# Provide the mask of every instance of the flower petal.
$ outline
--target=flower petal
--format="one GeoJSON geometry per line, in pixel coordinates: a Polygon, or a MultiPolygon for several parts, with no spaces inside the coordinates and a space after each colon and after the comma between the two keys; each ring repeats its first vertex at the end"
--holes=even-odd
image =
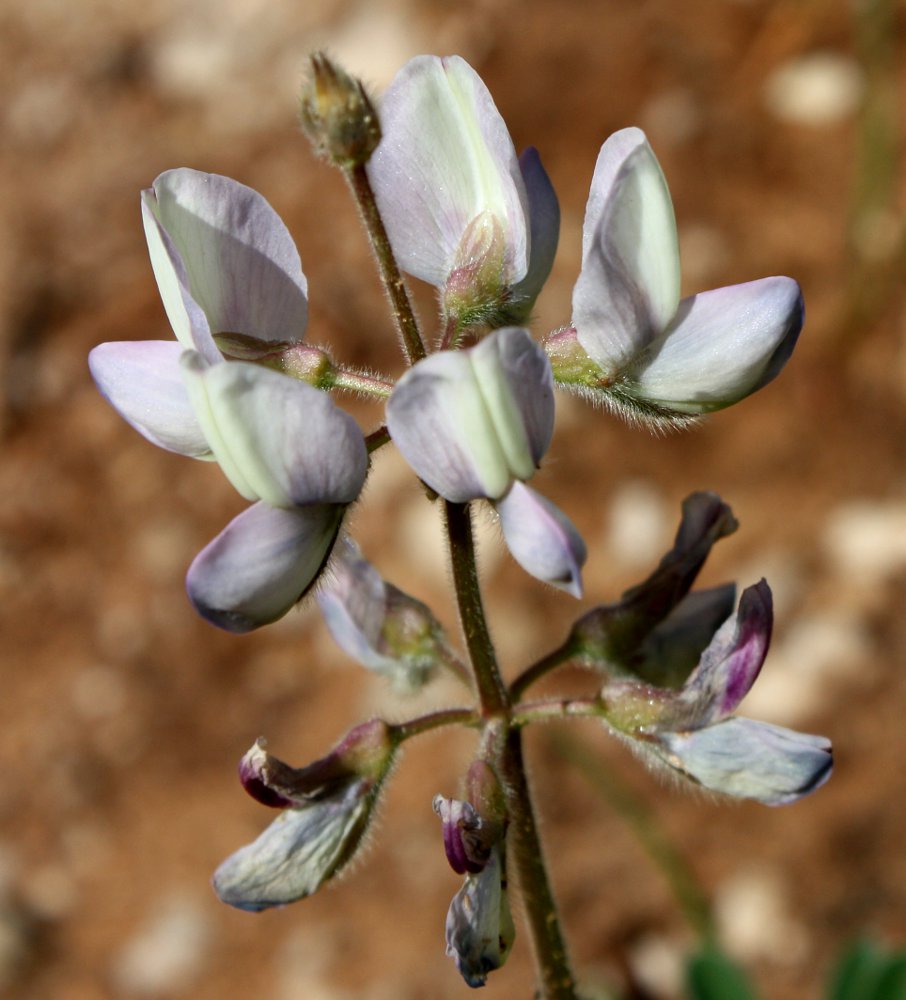
{"type": "MultiPolygon", "coordinates": [[[[771,590],[763,578],[759,583],[748,588],[743,592],[736,615],[729,618],[717,631],[703,653],[699,664],[689,677],[680,695],[678,709],[692,713],[687,720],[697,727],[717,722],[732,713],[747,694],[760,672],[769,648],[773,619],[771,590]]],[[[681,728],[694,728],[690,723],[681,728]]]]}
{"type": "Polygon", "coordinates": [[[338,505],[322,504],[290,509],[277,509],[258,502],[239,515],[197,555],[187,574],[187,590],[191,601],[201,615],[210,622],[229,631],[243,633],[277,620],[293,607],[313,583],[325,563],[339,528],[344,508],[338,505]]]}
{"type": "Polygon", "coordinates": [[[465,982],[472,988],[484,986],[489,973],[503,966],[508,957],[515,938],[515,929],[508,902],[500,846],[492,849],[489,861],[480,873],[467,876],[461,889],[451,902],[446,921],[447,955],[453,958],[465,982]]]}
{"type": "Polygon", "coordinates": [[[530,252],[528,272],[511,290],[512,302],[508,312],[511,322],[520,323],[527,321],[536,299],[548,277],[552,268],[559,240],[560,210],[556,193],[544,168],[537,150],[532,146],[523,152],[519,162],[526,188],[529,208],[530,234],[530,252]]]}
{"type": "Polygon", "coordinates": [[[639,394],[656,403],[684,413],[705,413],[733,404],[770,382],[777,375],[791,355],[804,321],[804,307],[798,283],[788,277],[771,277],[702,293],[683,300],[674,321],[653,348],[637,377],[639,394]]]}
{"type": "Polygon", "coordinates": [[[237,851],[220,865],[213,878],[214,889],[222,901],[243,910],[257,911],[302,899],[312,894],[338,871],[352,856],[362,839],[374,799],[372,782],[366,779],[353,780],[332,795],[283,812],[256,840],[237,851]]]}
{"type": "Polygon", "coordinates": [[[523,484],[516,482],[504,498],[495,503],[507,545],[516,561],[531,575],[569,593],[578,598],[582,596],[581,568],[587,556],[586,546],[572,522],[553,503],[523,484]]]}
{"type": "Polygon", "coordinates": [[[357,498],[367,474],[368,458],[363,436],[354,419],[337,407],[326,393],[280,373],[246,362],[225,362],[209,366],[193,351],[183,355],[184,373],[195,410],[212,450],[226,475],[241,494],[251,500],[262,499],[275,508],[318,503],[346,504],[357,498]]]}
{"type": "Polygon", "coordinates": [[[673,207],[663,174],[643,132],[634,128],[614,133],[601,148],[593,177],[583,232],[583,265],[573,293],[573,325],[583,348],[608,376],[617,376],[668,326],[676,311],[680,293],[679,249],[673,207]]]}
{"type": "Polygon", "coordinates": [[[198,458],[212,458],[211,450],[191,403],[181,372],[179,359],[183,349],[180,344],[169,341],[104,342],[89,353],[89,369],[101,393],[128,423],[154,444],[180,454],[198,458]]]}
{"type": "Polygon", "coordinates": [[[528,268],[527,196],[511,138],[487,88],[472,68],[461,57],[418,56],[405,65],[395,78],[381,101],[382,141],[368,163],[367,170],[395,252],[403,271],[442,288],[455,264],[461,239],[471,221],[486,211],[500,220],[506,234],[510,285],[524,278],[528,268]]]}
{"type": "Polygon", "coordinates": [[[448,500],[461,503],[478,497],[498,498],[506,492],[514,478],[530,478],[548,445],[553,430],[554,402],[551,371],[546,355],[522,328],[502,328],[469,350],[437,352],[415,365],[398,381],[387,407],[387,421],[390,434],[409,464],[426,483],[448,500]]]}
{"type": "Polygon", "coordinates": [[[293,240],[279,216],[259,193],[229,178],[183,168],[162,173],[143,197],[143,210],[152,262],[167,312],[178,338],[211,361],[215,358],[197,342],[197,336],[186,339],[187,325],[196,328],[193,304],[204,313],[210,334],[241,333],[265,341],[297,342],[303,340],[307,319],[307,284],[293,240]]]}
{"type": "MultiPolygon", "coordinates": [[[[805,734],[754,720],[734,717],[693,732],[663,734],[658,738],[662,748],[656,751],[665,762],[704,787],[737,798],[754,799],[769,805],[780,805],[792,802],[817,789],[829,778],[832,767],[831,742],[822,736],[805,734]]],[[[658,744],[648,744],[654,749],[658,744]]]]}
{"type": "Polygon", "coordinates": [[[384,674],[402,689],[410,693],[422,686],[430,679],[439,664],[452,662],[455,658],[447,645],[442,627],[426,605],[383,580],[377,570],[362,555],[357,545],[345,537],[336,546],[325,584],[320,587],[317,598],[327,626],[337,644],[349,655],[368,669],[384,674]]]}

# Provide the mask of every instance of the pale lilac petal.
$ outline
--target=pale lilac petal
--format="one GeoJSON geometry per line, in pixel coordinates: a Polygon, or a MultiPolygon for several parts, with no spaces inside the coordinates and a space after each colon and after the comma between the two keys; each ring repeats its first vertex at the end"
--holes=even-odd
{"type": "Polygon", "coordinates": [[[128,423],[154,444],[171,451],[196,458],[211,458],[211,450],[195,413],[182,377],[179,359],[183,349],[179,343],[167,341],[104,342],[89,353],[89,368],[99,390],[128,423]]]}
{"type": "Polygon", "coordinates": [[[296,808],[286,809],[256,840],[237,851],[220,865],[213,878],[213,886],[221,901],[243,910],[256,911],[297,901],[314,893],[350,859],[359,845],[366,828],[374,798],[371,792],[373,782],[363,778],[349,783],[339,792],[296,808]]]}
{"type": "Polygon", "coordinates": [[[492,416],[497,433],[513,475],[526,480],[533,474],[550,445],[555,421],[555,402],[552,371],[548,357],[525,328],[507,327],[494,331],[468,353],[482,389],[483,398],[492,416]]]}
{"type": "Polygon", "coordinates": [[[737,612],[720,627],[703,653],[699,664],[690,676],[680,696],[680,711],[688,710],[695,727],[712,724],[730,715],[747,694],[760,672],[769,648],[773,619],[771,590],[764,579],[743,592],[737,612]]]}
{"type": "Polygon", "coordinates": [[[390,434],[409,464],[424,481],[446,499],[461,503],[481,496],[496,499],[506,492],[514,478],[530,478],[549,443],[553,426],[554,406],[551,369],[544,353],[521,328],[504,328],[494,332],[472,350],[438,352],[419,362],[401,377],[387,405],[387,421],[390,434]]]}
{"type": "Polygon", "coordinates": [[[517,562],[531,575],[569,593],[578,598],[582,596],[581,568],[587,556],[586,546],[573,524],[553,503],[521,483],[516,482],[505,497],[495,503],[507,546],[517,562]]]}
{"type": "Polygon", "coordinates": [[[486,410],[469,358],[463,351],[433,353],[412,367],[397,382],[386,408],[388,430],[404,458],[421,479],[442,496],[454,502],[464,502],[481,496],[504,492],[510,481],[509,471],[486,410]]]}
{"type": "Polygon", "coordinates": [[[616,377],[667,327],[676,312],[680,291],[679,251],[673,209],[666,181],[642,131],[629,128],[610,137],[601,149],[593,178],[583,235],[583,265],[573,293],[573,324],[582,347],[608,376],[616,377]]]}
{"type": "Polygon", "coordinates": [[[142,201],[154,268],[168,314],[179,338],[188,346],[193,346],[210,361],[215,359],[193,339],[192,345],[185,339],[186,327],[196,327],[192,311],[192,302],[204,313],[210,334],[239,333],[265,341],[298,342],[303,338],[307,321],[307,284],[296,248],[280,217],[260,194],[229,178],[184,168],[161,173],[142,201]]]}
{"type": "Polygon", "coordinates": [[[780,805],[792,802],[817,789],[829,778],[832,767],[831,743],[826,738],[797,732],[765,723],[741,718],[730,718],[711,726],[690,732],[661,734],[658,744],[647,744],[668,764],[704,787],[736,798],[753,799],[769,805],[780,805]]]}
{"type": "Polygon", "coordinates": [[[186,351],[182,366],[194,407],[212,449],[225,474],[241,494],[251,500],[262,499],[275,508],[326,502],[344,504],[357,498],[367,473],[368,457],[363,435],[352,417],[337,407],[328,394],[280,373],[248,362],[228,362],[207,366],[198,355],[186,351]]]}
{"type": "Polygon", "coordinates": [[[512,141],[488,90],[473,69],[459,57],[418,56],[405,65],[392,82],[380,105],[383,139],[366,167],[401,269],[436,286],[443,286],[454,265],[461,239],[471,221],[486,211],[499,219],[507,235],[508,283],[513,284],[525,277],[528,266],[527,196],[512,141]]]}
{"type": "Polygon", "coordinates": [[[683,300],[675,319],[658,343],[654,345],[637,376],[640,396],[684,413],[702,413],[722,408],[736,402],[770,382],[779,372],[791,355],[804,321],[804,307],[798,283],[788,277],[772,277],[701,293],[683,300]]]}
{"type": "Polygon", "coordinates": [[[500,847],[494,847],[488,863],[480,873],[467,876],[461,889],[451,902],[446,921],[446,954],[453,958],[465,982],[473,988],[485,985],[488,974],[503,966],[508,957],[515,938],[515,928],[509,906],[500,847]]]}
{"type": "Polygon", "coordinates": [[[322,504],[287,510],[257,503],[238,516],[196,556],[187,574],[187,591],[192,602],[201,615],[213,624],[232,632],[246,632],[279,619],[298,602],[316,579],[326,561],[339,529],[344,508],[334,504],[322,504]]]}
{"type": "Polygon", "coordinates": [[[518,316],[518,321],[525,321],[552,268],[559,240],[560,212],[556,193],[544,168],[537,150],[530,146],[521,156],[519,162],[526,188],[529,210],[530,232],[530,251],[528,273],[512,290],[512,301],[517,313],[511,308],[510,314],[518,316]]]}

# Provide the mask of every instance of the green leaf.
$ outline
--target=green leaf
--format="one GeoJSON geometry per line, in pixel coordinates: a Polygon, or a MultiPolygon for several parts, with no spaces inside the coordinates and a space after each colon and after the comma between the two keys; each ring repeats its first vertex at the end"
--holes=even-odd
{"type": "Polygon", "coordinates": [[[743,971],[717,948],[710,947],[691,958],[687,966],[687,1000],[756,1000],[756,996],[743,971]]]}
{"type": "Polygon", "coordinates": [[[887,953],[871,941],[863,940],[855,943],[842,957],[832,978],[828,996],[829,1000],[906,1000],[906,952],[887,953]]]}

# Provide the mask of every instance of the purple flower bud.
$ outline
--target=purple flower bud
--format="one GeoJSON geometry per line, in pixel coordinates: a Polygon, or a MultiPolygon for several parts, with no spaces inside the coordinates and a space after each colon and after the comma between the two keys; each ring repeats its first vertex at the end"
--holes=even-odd
{"type": "Polygon", "coordinates": [[[681,616],[684,647],[692,646],[692,661],[685,652],[678,658],[689,665],[681,679],[687,676],[718,626],[732,611],[731,591],[725,590],[715,593],[711,599],[687,604],[687,596],[714,543],[735,531],[738,525],[729,507],[715,493],[698,492],[687,497],[682,506],[682,516],[673,547],[662,559],[656,570],[642,583],[626,591],[617,604],[596,607],[577,621],[573,630],[572,640],[580,656],[589,663],[625,669],[651,680],[659,680],[673,672],[653,662],[645,668],[645,661],[655,659],[652,655],[670,629],[653,636],[655,629],[676,610],[681,616]]]}
{"type": "Polygon", "coordinates": [[[479,814],[473,805],[467,801],[448,799],[438,794],[433,801],[433,809],[442,821],[445,852],[451,867],[457,874],[476,873],[482,871],[488,861],[490,850],[482,834],[484,825],[479,814]]]}
{"type": "MultiPolygon", "coordinates": [[[[573,323],[579,343],[598,369],[597,390],[606,402],[636,420],[679,424],[693,416],[731,405],[770,382],[789,359],[805,318],[799,285],[788,277],[773,277],[702,293],[680,301],[679,253],[675,219],[666,180],[643,132],[633,127],[613,134],[602,146],[593,178],[584,222],[582,270],[573,292],[573,323]]],[[[592,391],[587,375],[570,362],[563,378],[582,391],[592,391]]]]}
{"type": "Polygon", "coordinates": [[[471,67],[459,57],[418,56],[396,75],[380,105],[384,138],[366,167],[395,252],[403,270],[440,288],[447,312],[466,324],[492,320],[497,326],[525,320],[550,270],[557,241],[559,214],[556,197],[534,150],[518,160],[505,125],[485,85],[471,67]]]}
{"type": "Polygon", "coordinates": [[[327,580],[319,589],[318,598],[323,616],[334,639],[345,652],[368,669],[384,674],[403,690],[414,691],[426,684],[440,664],[456,662],[456,656],[449,647],[442,627],[426,605],[385,582],[350,539],[343,539],[335,550],[327,580]]]}
{"type": "Polygon", "coordinates": [[[267,806],[284,807],[284,812],[252,843],[240,849],[219,865],[212,883],[221,900],[240,909],[256,911],[298,900],[314,893],[349,861],[361,844],[382,783],[391,766],[395,750],[393,735],[385,723],[375,720],[353,729],[329,755],[302,769],[295,769],[268,754],[259,740],[240,762],[240,778],[248,793],[267,806]]]}
{"type": "Polygon", "coordinates": [[[649,762],[661,764],[707,788],[734,797],[755,799],[771,806],[791,802],[820,786],[829,776],[832,764],[830,742],[822,737],[801,734],[763,723],[729,717],[750,689],[762,667],[769,645],[772,623],[771,594],[764,580],[743,592],[738,611],[717,630],[695,669],[678,692],[627,679],[613,679],[604,684],[601,694],[605,717],[610,725],[629,739],[632,746],[649,762]]]}

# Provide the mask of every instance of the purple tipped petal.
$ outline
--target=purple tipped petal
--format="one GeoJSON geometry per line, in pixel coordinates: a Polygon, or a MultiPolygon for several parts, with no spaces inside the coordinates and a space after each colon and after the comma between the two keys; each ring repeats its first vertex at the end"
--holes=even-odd
{"type": "Polygon", "coordinates": [[[733,712],[748,692],[760,672],[769,648],[773,621],[771,591],[765,579],[743,591],[737,613],[721,626],[704,652],[698,666],[690,676],[680,696],[680,702],[692,712],[697,726],[708,725],[726,717],[733,712]]]}
{"type": "Polygon", "coordinates": [[[552,375],[546,355],[522,328],[502,328],[468,351],[447,351],[434,354],[415,365],[397,383],[386,410],[389,432],[409,464],[424,481],[448,500],[461,503],[478,497],[500,498],[515,478],[530,478],[548,445],[553,429],[554,405],[552,375]]]}
{"type": "Polygon", "coordinates": [[[556,193],[544,168],[537,150],[530,146],[520,157],[519,163],[525,183],[528,200],[531,239],[528,271],[524,279],[512,289],[512,298],[517,310],[515,321],[522,322],[526,320],[535,301],[550,273],[555,257],[559,239],[560,217],[559,205],[556,193]]]}
{"type": "Polygon", "coordinates": [[[209,367],[196,355],[188,351],[183,360],[184,372],[196,412],[219,464],[238,491],[249,500],[262,499],[276,508],[319,503],[346,504],[358,497],[367,473],[368,458],[364,438],[354,419],[336,406],[326,393],[275,371],[245,362],[220,363],[209,367]]]}
{"type": "Polygon", "coordinates": [[[471,222],[486,211],[499,220],[506,234],[509,284],[523,279],[528,267],[527,199],[517,159],[509,134],[488,90],[473,69],[459,57],[418,56],[405,65],[392,82],[380,105],[383,139],[366,166],[397,258],[403,270],[436,286],[443,286],[455,264],[461,240],[471,222]]]}
{"type": "Polygon", "coordinates": [[[331,795],[285,811],[252,843],[238,850],[220,865],[213,878],[214,890],[223,902],[243,910],[256,911],[289,903],[309,896],[336,873],[352,856],[362,839],[373,803],[372,782],[365,779],[352,780],[331,795]]]}
{"type": "Polygon", "coordinates": [[[294,805],[294,800],[272,785],[268,771],[272,758],[264,749],[264,740],[259,739],[241,759],[238,769],[240,780],[247,793],[259,803],[274,808],[285,808],[294,805]]]}
{"type": "Polygon", "coordinates": [[[772,277],[701,293],[681,302],[675,319],[651,352],[637,376],[640,394],[654,402],[685,413],[702,413],[722,408],[738,401],[770,382],[779,372],[791,355],[804,321],[804,307],[798,283],[788,277],[772,277]]]}
{"type": "Polygon", "coordinates": [[[202,313],[208,334],[239,333],[265,341],[301,342],[307,322],[307,284],[295,245],[280,218],[260,194],[229,178],[183,168],[162,173],[143,197],[143,212],[153,266],[167,312],[178,338],[187,346],[193,346],[210,362],[216,358],[203,342],[206,338],[197,313],[202,313]]]}
{"type": "Polygon", "coordinates": [[[278,619],[293,607],[314,582],[326,560],[339,528],[344,508],[331,503],[284,510],[257,503],[238,516],[196,556],[187,574],[187,588],[190,599],[200,614],[215,625],[232,632],[247,632],[278,619]]]}
{"type": "Polygon", "coordinates": [[[211,458],[211,450],[191,403],[181,372],[179,359],[183,349],[180,344],[168,341],[107,342],[98,346],[89,353],[89,369],[101,393],[133,427],[154,444],[180,454],[198,458],[211,458]]]}
{"type": "Polygon", "coordinates": [[[581,568],[585,561],[587,552],[584,542],[572,523],[554,504],[523,484],[516,482],[505,497],[495,503],[507,545],[516,561],[529,573],[539,579],[580,598],[582,594],[581,568]]]}
{"type": "Polygon", "coordinates": [[[446,856],[451,867],[457,874],[476,874],[483,870],[488,861],[490,851],[489,846],[484,843],[481,831],[483,821],[472,804],[466,801],[449,799],[437,794],[433,802],[433,809],[442,821],[443,838],[446,856]]]}
{"type": "Polygon", "coordinates": [[[731,718],[711,726],[685,733],[668,733],[660,736],[659,756],[671,766],[704,787],[737,798],[754,799],[769,805],[780,805],[792,802],[814,791],[829,778],[832,767],[831,742],[823,737],[800,733],[769,724],[741,718],[731,718]]]}
{"type": "Polygon", "coordinates": [[[665,179],[643,132],[635,128],[622,130],[609,138],[600,151],[591,187],[583,233],[583,265],[573,293],[573,323],[581,346],[607,375],[615,377],[668,326],[676,311],[680,292],[679,250],[672,204],[665,179]]]}

